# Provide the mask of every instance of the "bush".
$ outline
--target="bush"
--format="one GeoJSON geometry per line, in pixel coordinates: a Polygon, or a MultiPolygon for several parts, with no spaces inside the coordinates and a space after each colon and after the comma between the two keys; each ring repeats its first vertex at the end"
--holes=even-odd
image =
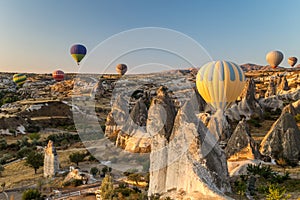
{"type": "Polygon", "coordinates": [[[27,189],[29,190],[25,190],[22,195],[22,200],[42,200],[43,198],[41,197],[41,193],[36,189],[27,189]]]}
{"type": "Polygon", "coordinates": [[[7,143],[5,138],[1,138],[0,141],[0,150],[5,150],[7,147],[7,143]]]}
{"type": "Polygon", "coordinates": [[[100,170],[96,167],[92,167],[90,170],[90,172],[93,176],[97,176],[96,175],[99,171],[100,170]]]}
{"type": "Polygon", "coordinates": [[[269,186],[268,190],[268,194],[266,196],[266,200],[286,200],[291,197],[289,196],[291,195],[286,194],[286,190],[285,188],[280,186],[280,187],[277,185],[273,185],[273,184],[269,186]]]}
{"type": "Polygon", "coordinates": [[[32,140],[37,140],[37,142],[40,138],[41,137],[40,134],[35,132],[36,133],[33,133],[29,134],[29,138],[32,140]]]}
{"type": "Polygon", "coordinates": [[[300,114],[297,114],[295,117],[296,122],[300,122],[300,114]]]}

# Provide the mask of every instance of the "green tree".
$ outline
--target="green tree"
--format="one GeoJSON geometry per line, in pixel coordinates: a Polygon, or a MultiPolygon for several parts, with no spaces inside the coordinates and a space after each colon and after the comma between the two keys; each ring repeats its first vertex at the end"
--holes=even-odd
{"type": "Polygon", "coordinates": [[[42,166],[43,166],[44,162],[43,154],[42,153],[31,151],[33,152],[29,153],[26,159],[26,163],[25,163],[26,165],[31,167],[34,168],[35,174],[36,174],[38,168],[42,166]]]}
{"type": "Polygon", "coordinates": [[[100,170],[96,167],[92,167],[90,170],[90,172],[95,178],[96,175],[99,171],[100,170]]]}
{"type": "Polygon", "coordinates": [[[29,190],[25,190],[22,195],[22,200],[40,200],[42,199],[41,194],[37,189],[27,189],[29,190]]]}
{"type": "Polygon", "coordinates": [[[74,153],[73,153],[70,155],[69,156],[70,161],[74,163],[78,166],[80,164],[78,163],[84,161],[85,155],[85,154],[77,152],[76,152],[74,153]]]}
{"type": "Polygon", "coordinates": [[[111,200],[114,192],[113,184],[111,175],[107,174],[106,174],[105,178],[102,181],[102,183],[100,187],[101,193],[101,195],[100,193],[102,199],[105,200],[111,200]]]}
{"type": "Polygon", "coordinates": [[[111,172],[112,170],[112,168],[110,167],[105,166],[105,167],[101,169],[103,170],[101,170],[104,176],[105,175],[106,175],[107,172],[111,172]]]}
{"type": "Polygon", "coordinates": [[[141,177],[141,174],[135,173],[131,173],[133,174],[128,175],[128,180],[133,181],[137,184],[135,185],[138,185],[138,183],[141,179],[142,175],[141,177]]]}
{"type": "Polygon", "coordinates": [[[1,138],[0,141],[0,150],[3,150],[7,148],[7,143],[5,139],[6,138],[1,138]]]}
{"type": "Polygon", "coordinates": [[[26,147],[27,146],[23,147],[17,152],[17,157],[20,158],[26,157],[28,155],[32,152],[33,152],[32,148],[26,147]]]}

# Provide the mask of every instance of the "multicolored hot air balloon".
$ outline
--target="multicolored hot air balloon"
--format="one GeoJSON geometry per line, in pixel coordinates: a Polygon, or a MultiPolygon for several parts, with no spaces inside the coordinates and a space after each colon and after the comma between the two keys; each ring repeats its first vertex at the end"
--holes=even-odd
{"type": "Polygon", "coordinates": [[[52,76],[54,80],[59,82],[60,81],[64,80],[65,76],[64,72],[60,70],[55,70],[52,74],[52,76]]]}
{"type": "Polygon", "coordinates": [[[289,57],[288,60],[288,64],[292,67],[294,67],[298,60],[296,57],[289,57]]]}
{"type": "Polygon", "coordinates": [[[124,64],[119,64],[116,66],[116,70],[119,75],[124,75],[127,71],[127,66],[124,64]]]}
{"type": "Polygon", "coordinates": [[[27,78],[26,75],[25,75],[21,73],[19,74],[14,74],[13,79],[13,80],[18,86],[22,86],[25,82],[27,78]]]}
{"type": "Polygon", "coordinates": [[[206,64],[198,70],[196,81],[196,85],[197,89],[204,100],[208,103],[216,110],[224,110],[233,102],[234,102],[241,93],[245,85],[245,76],[240,66],[234,63],[226,61],[214,61],[206,64]]]}
{"type": "Polygon", "coordinates": [[[269,63],[272,68],[277,68],[277,67],[282,61],[284,56],[283,53],[282,53],[279,51],[273,51],[269,52],[266,56],[266,59],[268,63],[269,63]]]}
{"type": "Polygon", "coordinates": [[[70,52],[73,58],[77,63],[79,66],[80,61],[83,59],[87,52],[87,51],[86,47],[80,44],[76,44],[72,46],[70,50],[70,52]]]}

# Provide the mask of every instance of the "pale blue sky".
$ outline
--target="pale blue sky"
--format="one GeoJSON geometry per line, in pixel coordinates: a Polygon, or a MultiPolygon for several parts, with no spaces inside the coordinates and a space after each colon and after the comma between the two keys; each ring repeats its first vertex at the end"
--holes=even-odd
{"type": "MultiPolygon", "coordinates": [[[[148,27],[161,27],[176,30],[192,38],[202,45],[214,60],[229,60],[241,64],[250,62],[266,66],[265,55],[270,50],[281,50],[286,57],[281,65],[288,66],[286,59],[290,56],[300,57],[300,0],[252,0],[244,1],[236,0],[170,1],[115,0],[111,1],[91,0],[86,1],[80,0],[0,0],[0,71],[14,71],[43,72],[47,73],[59,68],[67,72],[79,70],[69,54],[69,47],[75,43],[82,43],[87,47],[89,52],[99,44],[111,36],[120,32],[135,28],[148,27]]],[[[138,62],[136,57],[129,56],[126,61],[133,69],[138,62]],[[128,61],[129,57],[133,60],[128,61]]],[[[88,56],[85,62],[95,66],[100,63],[88,62],[88,56]]],[[[175,68],[181,67],[182,63],[178,64],[173,63],[175,68]]],[[[143,68],[146,72],[151,70],[151,66],[143,68]]],[[[110,56],[105,54],[93,56],[105,57],[110,56]]],[[[172,59],[172,56],[165,56],[165,59],[172,59]]]]}

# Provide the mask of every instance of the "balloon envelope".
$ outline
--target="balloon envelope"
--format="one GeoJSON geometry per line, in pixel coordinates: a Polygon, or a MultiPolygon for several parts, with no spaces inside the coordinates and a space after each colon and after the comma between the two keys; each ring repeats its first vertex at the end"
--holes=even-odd
{"type": "Polygon", "coordinates": [[[55,70],[52,74],[53,79],[57,81],[61,81],[64,80],[65,76],[64,72],[60,70],[55,70]]]}
{"type": "Polygon", "coordinates": [[[295,67],[294,66],[297,62],[297,58],[295,57],[289,57],[288,59],[288,63],[291,67],[295,67]]]}
{"type": "Polygon", "coordinates": [[[211,106],[217,110],[221,109],[222,110],[226,109],[232,102],[234,102],[241,93],[245,85],[245,76],[240,66],[234,63],[226,61],[214,61],[206,64],[200,68],[197,74],[196,83],[197,89],[200,94],[206,102],[210,104],[211,106]]]}
{"type": "Polygon", "coordinates": [[[80,44],[76,44],[72,46],[70,50],[71,55],[73,58],[77,63],[79,66],[80,61],[83,59],[87,52],[87,50],[85,46],[80,44]]]}
{"type": "Polygon", "coordinates": [[[25,75],[21,73],[19,74],[14,74],[13,79],[13,80],[18,86],[22,86],[25,82],[27,78],[26,75],[25,75]]]}
{"type": "Polygon", "coordinates": [[[272,68],[276,68],[282,61],[284,56],[282,55],[284,54],[279,51],[273,51],[269,52],[266,56],[266,59],[268,63],[269,63],[272,68]]]}
{"type": "Polygon", "coordinates": [[[118,74],[123,75],[127,72],[127,65],[123,64],[119,64],[116,66],[116,70],[118,74]]]}

